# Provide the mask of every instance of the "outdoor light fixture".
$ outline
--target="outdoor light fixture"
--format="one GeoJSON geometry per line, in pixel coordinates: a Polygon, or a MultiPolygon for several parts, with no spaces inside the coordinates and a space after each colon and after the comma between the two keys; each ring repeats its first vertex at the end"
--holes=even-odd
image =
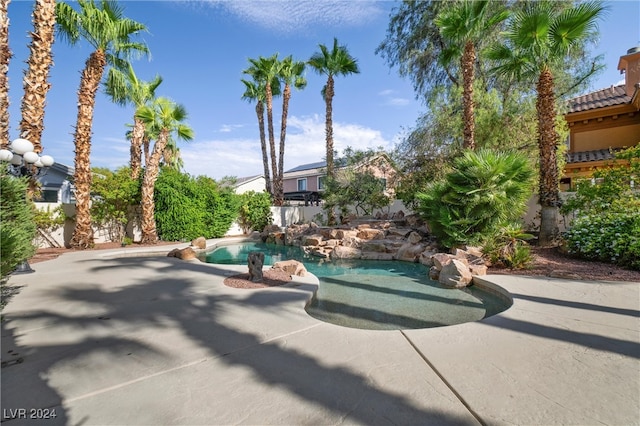
{"type": "Polygon", "coordinates": [[[41,156],[34,152],[34,144],[25,139],[19,138],[10,143],[9,150],[5,149],[0,149],[0,161],[9,163],[7,169],[9,173],[17,177],[36,177],[44,175],[49,167],[53,165],[54,161],[53,157],[46,155],[41,156]]]}
{"type": "MultiPolygon", "coordinates": [[[[54,165],[54,158],[48,155],[41,156],[34,151],[34,144],[25,139],[19,138],[10,143],[9,149],[0,149],[0,162],[7,163],[7,172],[16,177],[25,177],[36,178],[45,174],[50,166],[54,165]]],[[[18,265],[13,273],[25,273],[34,272],[26,259],[18,265]]]]}

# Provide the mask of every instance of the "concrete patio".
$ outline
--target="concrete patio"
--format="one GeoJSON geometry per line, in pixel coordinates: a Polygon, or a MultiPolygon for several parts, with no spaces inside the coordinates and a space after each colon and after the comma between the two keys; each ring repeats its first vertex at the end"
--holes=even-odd
{"type": "MultiPolygon", "coordinates": [[[[640,424],[640,283],[577,281],[494,275],[486,278],[510,292],[515,303],[506,312],[478,322],[422,330],[376,331],[352,329],[321,322],[308,316],[303,308],[318,284],[314,276],[296,279],[286,286],[256,290],[232,289],[223,285],[223,277],[247,270],[245,266],[220,266],[123,250],[104,252],[77,252],[35,265],[36,273],[12,276],[9,284],[22,287],[3,311],[2,333],[2,421],[12,426],[23,424],[115,425],[342,424],[420,424],[625,425],[640,424]],[[45,416],[55,411],[56,418],[36,419],[45,416]]],[[[172,246],[162,246],[159,254],[166,254],[172,246]]]]}

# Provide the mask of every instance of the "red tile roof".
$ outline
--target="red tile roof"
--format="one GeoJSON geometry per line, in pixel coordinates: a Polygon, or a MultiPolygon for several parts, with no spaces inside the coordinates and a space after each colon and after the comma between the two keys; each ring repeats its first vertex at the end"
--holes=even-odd
{"type": "Polygon", "coordinates": [[[569,113],[580,112],[600,108],[624,104],[629,104],[631,101],[631,97],[626,95],[625,90],[625,85],[619,85],[589,93],[569,100],[569,113]]]}

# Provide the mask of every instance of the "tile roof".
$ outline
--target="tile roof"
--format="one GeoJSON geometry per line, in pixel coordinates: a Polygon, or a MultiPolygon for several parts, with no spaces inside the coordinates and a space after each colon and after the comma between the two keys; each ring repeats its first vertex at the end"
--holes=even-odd
{"type": "Polygon", "coordinates": [[[567,153],[566,156],[567,164],[598,161],[611,160],[615,158],[614,151],[607,149],[601,149],[599,150],[585,151],[581,152],[567,153]]]}
{"type": "Polygon", "coordinates": [[[631,101],[631,97],[626,95],[625,90],[625,85],[621,85],[617,86],[613,86],[583,95],[569,100],[569,113],[580,112],[600,108],[623,104],[629,104],[631,101]]]}

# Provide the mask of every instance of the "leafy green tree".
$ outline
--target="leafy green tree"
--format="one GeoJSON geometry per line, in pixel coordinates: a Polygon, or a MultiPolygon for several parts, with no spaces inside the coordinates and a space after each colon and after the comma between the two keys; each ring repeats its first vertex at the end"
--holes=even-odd
{"type": "Polygon", "coordinates": [[[375,210],[389,206],[392,200],[386,193],[387,180],[377,177],[372,168],[367,166],[367,162],[372,160],[381,153],[370,150],[364,151],[347,148],[341,161],[346,166],[337,171],[333,179],[327,178],[325,184],[325,190],[322,197],[328,204],[338,206],[342,211],[343,215],[348,215],[350,207],[353,207],[357,215],[371,215],[375,210]]]}
{"type": "Polygon", "coordinates": [[[442,245],[450,248],[459,244],[476,243],[496,232],[499,228],[520,218],[526,209],[526,203],[531,193],[533,171],[526,157],[518,154],[482,149],[477,151],[465,151],[463,155],[453,161],[452,169],[444,178],[429,185],[424,192],[417,195],[419,202],[418,211],[429,224],[432,231],[442,245]]]}
{"type": "Polygon", "coordinates": [[[491,57],[499,63],[495,69],[499,75],[509,78],[515,77],[519,80],[537,80],[536,86],[537,100],[536,105],[538,129],[539,165],[539,202],[541,206],[541,221],[539,239],[540,244],[549,245],[557,234],[557,216],[560,203],[559,192],[559,175],[557,159],[558,135],[556,128],[556,95],[554,77],[554,70],[561,67],[570,57],[571,52],[596,33],[598,20],[606,9],[598,2],[585,2],[564,10],[559,10],[554,3],[546,1],[530,2],[521,10],[512,15],[507,27],[505,43],[493,49],[491,57]]]}
{"type": "Polygon", "coordinates": [[[122,8],[114,1],[102,0],[98,5],[92,0],[78,0],[79,11],[75,10],[70,4],[63,2],[56,3],[56,20],[59,35],[74,47],[81,39],[85,41],[94,49],[87,60],[81,76],[80,87],[78,91],[78,112],[74,138],[75,148],[75,166],[74,183],[76,190],[76,224],[70,244],[75,248],[84,249],[93,246],[93,234],[90,210],[91,200],[90,196],[92,176],[90,164],[91,132],[96,95],[106,67],[110,65],[122,68],[127,61],[134,56],[148,53],[148,47],[143,43],[134,41],[132,37],[145,30],[145,25],[124,17],[122,8]]]}
{"type": "Polygon", "coordinates": [[[92,216],[96,225],[106,229],[112,241],[123,241],[128,223],[133,219],[133,207],[140,203],[140,180],[131,178],[131,168],[122,166],[115,171],[101,168],[94,168],[95,177],[93,181],[93,199],[91,209],[92,216]]]}
{"type": "Polygon", "coordinates": [[[0,173],[0,279],[4,277],[15,269],[17,265],[31,257],[36,251],[33,241],[36,235],[36,225],[34,219],[34,209],[31,203],[26,199],[27,187],[27,181],[23,178],[15,178],[4,173],[0,173]]]}
{"type": "Polygon", "coordinates": [[[239,211],[238,222],[244,233],[247,234],[252,230],[261,231],[268,225],[270,225],[273,221],[271,210],[271,200],[268,194],[263,192],[258,193],[253,191],[249,191],[239,195],[239,211]]]}
{"type": "Polygon", "coordinates": [[[447,7],[438,15],[435,22],[448,46],[440,54],[440,61],[446,65],[451,63],[454,59],[459,58],[462,77],[463,95],[463,116],[464,130],[463,147],[469,149],[475,149],[475,137],[474,92],[473,86],[475,78],[476,56],[477,45],[501,22],[505,20],[508,15],[506,9],[499,9],[490,14],[489,1],[477,1],[464,0],[460,2],[447,3],[447,7]],[[463,46],[462,53],[459,49],[463,46]]]}

